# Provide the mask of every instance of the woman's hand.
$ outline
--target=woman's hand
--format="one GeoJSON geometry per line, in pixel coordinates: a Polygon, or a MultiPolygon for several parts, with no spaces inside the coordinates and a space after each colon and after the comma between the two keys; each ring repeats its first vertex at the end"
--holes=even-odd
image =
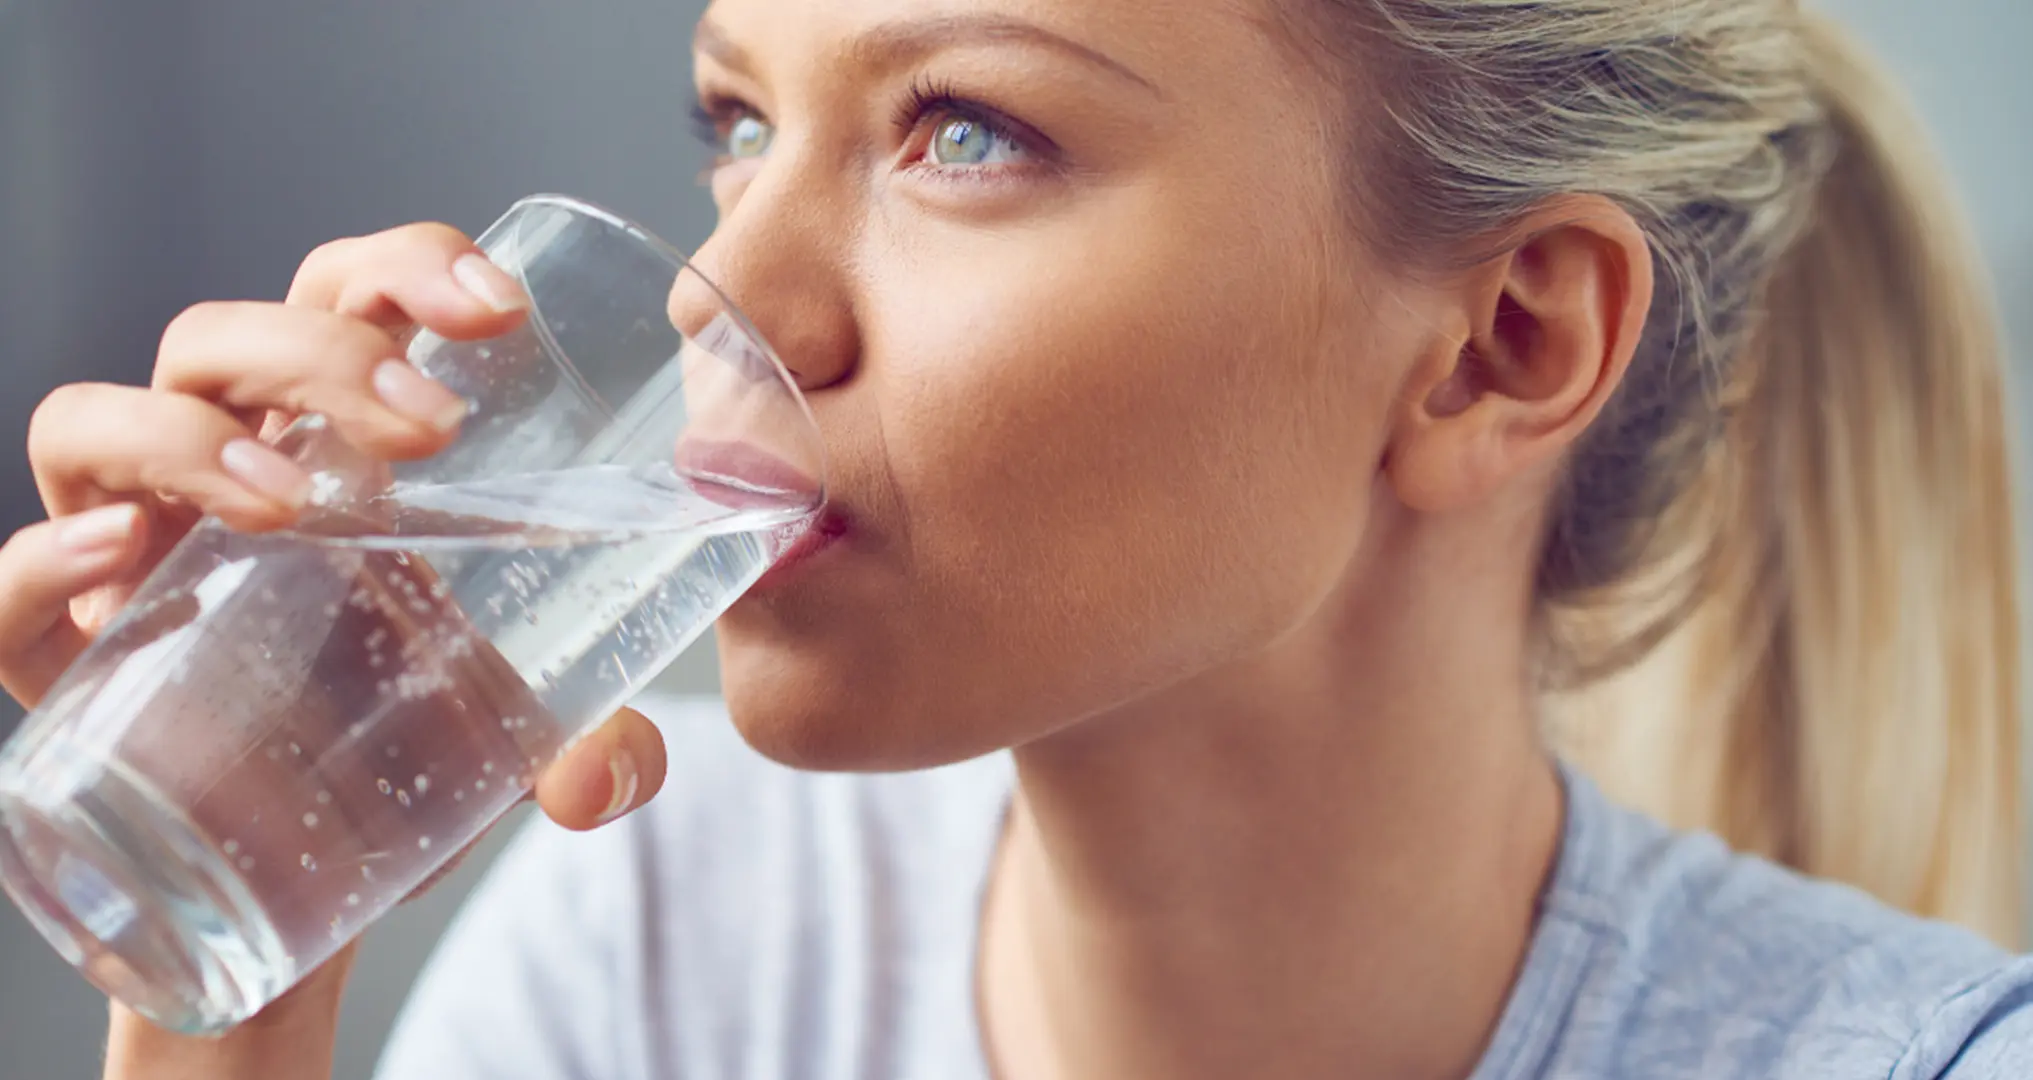
{"type": "MultiPolygon", "coordinates": [[[[0,548],[0,687],[31,708],[175,542],[206,513],[249,532],[290,525],[309,496],[310,478],[258,439],[300,414],[318,412],[349,442],[388,461],[425,457],[449,445],[464,411],[461,400],[408,365],[396,335],[414,324],[458,340],[504,333],[523,317],[527,302],[514,280],[484,259],[467,238],[445,225],[417,225],[322,246],[305,261],[285,303],[213,303],[190,308],[165,333],[149,389],[87,383],[59,388],[38,408],[30,427],[30,462],[51,520],[24,528],[0,548]]],[[[114,1005],[106,1077],[127,1080],[290,1080],[328,1076],[341,992],[354,954],[349,947],[243,1027],[216,1040],[167,1033],[114,1005]]],[[[588,830],[645,803],[661,786],[665,764],[661,736],[641,715],[624,711],[551,766],[537,781],[535,796],[547,815],[568,828],[588,830]]]]}

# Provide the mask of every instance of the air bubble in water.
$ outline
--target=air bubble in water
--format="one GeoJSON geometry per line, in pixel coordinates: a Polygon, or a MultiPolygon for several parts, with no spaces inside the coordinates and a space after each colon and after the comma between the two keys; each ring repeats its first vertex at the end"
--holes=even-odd
{"type": "Polygon", "coordinates": [[[313,812],[306,812],[301,819],[306,828],[314,828],[318,825],[319,819],[317,814],[313,812]]]}
{"type": "Polygon", "coordinates": [[[223,852],[229,856],[236,855],[240,848],[240,844],[237,840],[229,839],[223,843],[222,848],[223,852]]]}
{"type": "Polygon", "coordinates": [[[503,717],[500,722],[501,726],[504,730],[510,730],[513,726],[513,722],[511,718],[503,717]]]}
{"type": "Polygon", "coordinates": [[[315,871],[317,867],[316,859],[309,853],[305,853],[300,856],[300,863],[305,871],[315,871]]]}
{"type": "Polygon", "coordinates": [[[417,842],[418,849],[427,851],[431,848],[432,842],[429,837],[420,837],[417,842]]]}
{"type": "Polygon", "coordinates": [[[465,792],[462,790],[454,790],[452,797],[455,802],[462,802],[465,797],[465,792]]]}
{"type": "Polygon", "coordinates": [[[357,893],[350,893],[346,895],[345,901],[348,906],[359,906],[361,899],[357,893]]]}
{"type": "Polygon", "coordinates": [[[486,780],[477,780],[473,786],[475,791],[478,792],[485,791],[488,785],[486,780]]]}
{"type": "Polygon", "coordinates": [[[495,765],[491,762],[484,762],[482,768],[482,772],[490,775],[495,772],[495,765]]]}
{"type": "Polygon", "coordinates": [[[323,613],[326,618],[335,618],[340,614],[341,608],[339,604],[335,603],[325,605],[323,613]]]}
{"type": "Polygon", "coordinates": [[[515,729],[520,730],[525,729],[528,724],[527,718],[519,716],[515,718],[514,725],[515,729]]]}
{"type": "Polygon", "coordinates": [[[371,867],[364,865],[360,867],[363,880],[371,881],[375,880],[371,867]]]}
{"type": "Polygon", "coordinates": [[[420,774],[414,778],[413,787],[418,795],[422,795],[428,792],[430,782],[428,776],[420,774]]]}
{"type": "Polygon", "coordinates": [[[376,780],[376,787],[382,794],[387,795],[392,793],[393,788],[389,781],[384,778],[381,778],[376,780]]]}
{"type": "Polygon", "coordinates": [[[391,744],[385,748],[385,755],[392,760],[400,755],[400,749],[395,745],[391,744]]]}
{"type": "Polygon", "coordinates": [[[241,870],[250,870],[255,866],[255,861],[252,857],[244,856],[238,861],[238,865],[241,870]]]}
{"type": "Polygon", "coordinates": [[[302,748],[297,742],[289,742],[288,749],[293,756],[301,756],[303,752],[302,748]]]}
{"type": "Polygon", "coordinates": [[[383,656],[379,653],[374,653],[369,656],[368,663],[369,667],[377,669],[383,666],[385,661],[383,656]]]}
{"type": "Polygon", "coordinates": [[[396,797],[400,805],[406,808],[410,807],[412,803],[411,797],[408,791],[399,789],[396,793],[396,797]]]}
{"type": "Polygon", "coordinates": [[[320,790],[315,797],[316,801],[321,805],[329,805],[332,800],[332,796],[330,792],[320,790]]]}

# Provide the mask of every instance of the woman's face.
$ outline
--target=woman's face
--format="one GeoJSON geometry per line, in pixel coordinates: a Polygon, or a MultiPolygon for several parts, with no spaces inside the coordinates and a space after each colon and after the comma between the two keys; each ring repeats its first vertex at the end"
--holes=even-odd
{"type": "Polygon", "coordinates": [[[1329,99],[1290,58],[1258,9],[1230,0],[716,0],[696,43],[700,97],[724,153],[712,183],[722,221],[697,261],[755,321],[804,384],[830,453],[834,543],[765,580],[720,622],[725,691],[742,733],[762,751],[800,767],[851,769],[915,768],[1023,743],[1237,662],[1306,621],[1356,572],[1392,408],[1418,335],[1416,303],[1391,273],[1370,264],[1341,222],[1329,99]]]}

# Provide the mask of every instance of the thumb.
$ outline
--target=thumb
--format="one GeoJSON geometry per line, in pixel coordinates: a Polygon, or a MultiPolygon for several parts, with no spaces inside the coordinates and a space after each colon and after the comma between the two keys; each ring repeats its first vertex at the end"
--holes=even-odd
{"type": "Polygon", "coordinates": [[[624,709],[570,748],[538,778],[535,790],[538,803],[551,819],[565,828],[582,831],[602,826],[644,805],[659,791],[665,777],[667,761],[661,733],[645,716],[631,709],[624,709]]]}

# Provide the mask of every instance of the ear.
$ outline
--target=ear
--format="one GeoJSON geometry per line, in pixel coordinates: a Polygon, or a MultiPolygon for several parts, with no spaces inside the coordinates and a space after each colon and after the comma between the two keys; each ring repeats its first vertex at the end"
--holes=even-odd
{"type": "Polygon", "coordinates": [[[1414,365],[1393,430],[1385,472],[1402,502],[1415,509],[1438,513],[1483,500],[1522,475],[1547,471],[1593,421],[1627,370],[1644,326],[1654,287],[1650,250],[1635,219],[1608,199],[1577,195],[1551,202],[1520,223],[1504,253],[1462,273],[1445,291],[1455,307],[1425,361],[1414,365]]]}

